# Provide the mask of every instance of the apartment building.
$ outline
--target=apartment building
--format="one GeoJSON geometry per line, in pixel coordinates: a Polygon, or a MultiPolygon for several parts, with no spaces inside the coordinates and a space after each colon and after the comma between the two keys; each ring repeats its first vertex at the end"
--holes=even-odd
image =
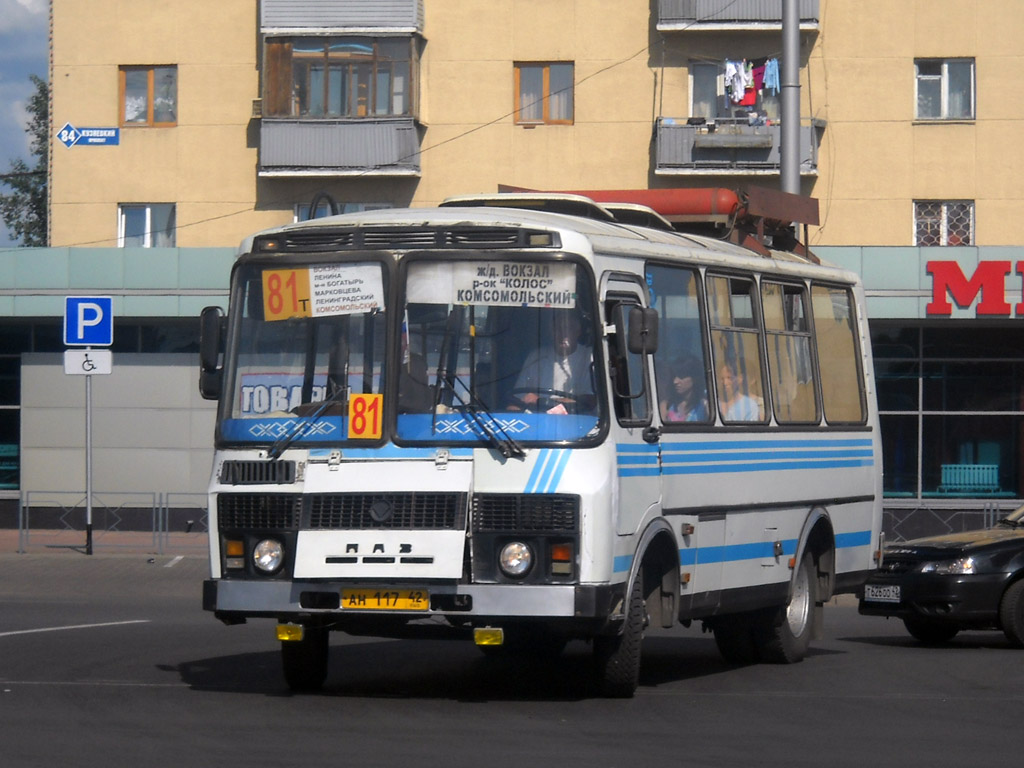
{"type": "MultiPolygon", "coordinates": [[[[229,249],[250,231],[308,217],[314,196],[339,210],[436,204],[448,196],[514,187],[537,190],[623,191],[780,185],[782,2],[778,0],[263,0],[148,2],[52,0],[51,258],[80,264],[83,252],[106,265],[113,280],[74,278],[50,291],[112,288],[125,326],[164,322],[192,329],[193,299],[197,249],[229,249]],[[119,282],[142,262],[151,278],[119,282]],[[185,281],[160,281],[161,262],[185,281]]],[[[1022,203],[1024,103],[1012,96],[1012,76],[1023,61],[1024,18],[1016,0],[799,0],[800,191],[819,200],[819,221],[808,230],[816,253],[860,270],[868,289],[886,444],[886,490],[894,510],[973,505],[986,510],[1024,497],[1024,354],[1018,318],[1023,312],[1024,240],[1012,223],[1022,203]]],[[[59,314],[52,297],[29,302],[23,281],[10,300],[11,322],[45,329],[59,314]]],[[[23,458],[21,482],[38,477],[23,458]]],[[[19,404],[8,404],[8,423],[20,419],[19,404]]],[[[21,424],[22,452],[35,432],[21,424]]],[[[167,352],[140,342],[134,352],[167,352]]],[[[32,345],[18,352],[55,351],[32,345]]]]}

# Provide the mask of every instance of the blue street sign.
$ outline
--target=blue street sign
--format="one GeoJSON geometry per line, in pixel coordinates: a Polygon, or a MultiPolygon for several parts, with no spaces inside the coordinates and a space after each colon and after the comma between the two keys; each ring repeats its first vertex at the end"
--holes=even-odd
{"type": "Polygon", "coordinates": [[[77,129],[69,123],[67,123],[57,132],[57,138],[69,148],[75,145],[81,137],[81,136],[77,129]]]}
{"type": "Polygon", "coordinates": [[[64,343],[69,346],[96,346],[100,347],[111,346],[113,339],[112,297],[74,297],[68,296],[65,300],[64,333],[64,343]]]}
{"type": "Polygon", "coordinates": [[[115,146],[119,145],[119,128],[111,127],[94,128],[81,128],[77,129],[81,137],[77,141],[77,146],[115,146]]]}
{"type": "Polygon", "coordinates": [[[78,128],[67,122],[57,133],[58,140],[69,148],[77,145],[86,146],[119,146],[119,127],[104,127],[78,128]]]}

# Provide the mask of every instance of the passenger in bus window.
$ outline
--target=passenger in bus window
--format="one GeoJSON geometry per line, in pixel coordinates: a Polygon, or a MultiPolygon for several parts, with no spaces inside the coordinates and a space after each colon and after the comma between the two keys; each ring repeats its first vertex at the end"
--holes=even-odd
{"type": "Polygon", "coordinates": [[[761,421],[761,410],[757,401],[745,393],[746,389],[744,378],[737,370],[735,364],[728,362],[720,366],[718,384],[719,404],[723,421],[731,422],[736,421],[761,421]]]}
{"type": "Polygon", "coordinates": [[[668,396],[659,402],[663,422],[702,422],[708,420],[709,411],[707,402],[704,365],[696,358],[689,357],[675,362],[670,366],[670,373],[667,385],[668,396]]]}
{"type": "Polygon", "coordinates": [[[571,411],[591,410],[595,402],[593,378],[593,358],[591,346],[582,342],[582,321],[576,313],[557,309],[552,316],[552,337],[550,346],[543,346],[532,350],[526,358],[512,394],[516,402],[509,407],[514,410],[523,409],[553,413],[567,413],[571,411]]]}

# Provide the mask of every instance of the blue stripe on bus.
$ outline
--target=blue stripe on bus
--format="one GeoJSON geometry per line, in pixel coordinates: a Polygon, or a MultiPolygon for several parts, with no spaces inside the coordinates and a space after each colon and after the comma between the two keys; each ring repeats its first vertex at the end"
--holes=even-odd
{"type": "Polygon", "coordinates": [[[679,451],[683,452],[690,451],[722,450],[732,449],[821,448],[825,447],[838,448],[865,448],[873,446],[873,441],[869,438],[844,439],[808,438],[809,439],[749,440],[734,440],[687,442],[667,442],[662,445],[662,452],[679,451]]]}
{"type": "Polygon", "coordinates": [[[542,449],[539,453],[537,459],[524,490],[525,493],[555,493],[570,457],[572,451],[563,449],[558,450],[548,449],[542,449]]]}
{"type": "Polygon", "coordinates": [[[837,548],[851,548],[863,546],[870,546],[872,543],[872,532],[868,530],[837,534],[835,537],[835,543],[837,548]]]}
{"type": "MultiPolygon", "coordinates": [[[[691,566],[715,563],[735,562],[744,560],[774,558],[774,542],[756,542],[754,543],[679,549],[680,566],[691,566]]],[[[871,545],[871,530],[866,530],[835,535],[835,545],[837,549],[871,545]]],[[[782,541],[783,556],[791,556],[796,554],[797,539],[782,541]]]]}
{"type": "Polygon", "coordinates": [[[651,477],[660,475],[716,474],[738,472],[760,472],[784,470],[807,470],[867,467],[875,465],[872,439],[820,439],[809,439],[704,441],[684,444],[668,443],[662,445],[658,454],[658,446],[617,445],[618,476],[623,477],[651,477]]]}
{"type": "Polygon", "coordinates": [[[621,556],[616,556],[613,561],[613,572],[617,573],[630,571],[633,559],[633,555],[623,555],[621,556]]]}

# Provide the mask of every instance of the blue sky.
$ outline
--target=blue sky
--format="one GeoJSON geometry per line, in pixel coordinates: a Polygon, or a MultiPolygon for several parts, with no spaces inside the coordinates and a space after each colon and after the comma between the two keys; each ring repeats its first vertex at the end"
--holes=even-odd
{"type": "MultiPolygon", "coordinates": [[[[25,131],[27,120],[26,104],[34,90],[28,75],[34,74],[48,81],[48,47],[49,17],[48,0],[0,0],[0,173],[8,171],[12,160],[19,158],[29,161],[29,139],[25,131]]],[[[11,244],[8,233],[0,220],[0,247],[11,244]]],[[[10,191],[4,186],[3,192],[10,191]]]]}

